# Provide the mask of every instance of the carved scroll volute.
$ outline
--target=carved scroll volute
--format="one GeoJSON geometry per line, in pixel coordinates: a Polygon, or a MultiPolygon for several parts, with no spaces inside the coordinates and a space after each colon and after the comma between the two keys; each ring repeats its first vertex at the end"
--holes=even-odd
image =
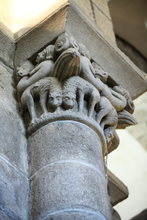
{"type": "Polygon", "coordinates": [[[137,123],[131,114],[133,112],[134,106],[129,93],[121,87],[115,84],[109,84],[108,80],[109,74],[102,69],[99,65],[92,61],[90,54],[84,45],[76,43],[75,39],[67,33],[64,33],[58,37],[54,45],[49,45],[36,56],[36,64],[35,66],[28,60],[21,64],[17,69],[17,76],[19,79],[17,86],[17,91],[22,110],[26,109],[30,118],[28,130],[35,128],[36,129],[53,119],[60,116],[64,118],[75,115],[79,117],[83,117],[87,120],[100,126],[105,136],[108,146],[117,142],[118,145],[118,138],[115,129],[118,128],[123,128],[137,123]]]}

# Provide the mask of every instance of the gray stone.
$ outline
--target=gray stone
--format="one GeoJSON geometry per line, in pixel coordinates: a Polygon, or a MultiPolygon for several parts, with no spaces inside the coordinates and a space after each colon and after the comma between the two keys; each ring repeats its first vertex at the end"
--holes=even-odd
{"type": "Polygon", "coordinates": [[[66,8],[62,8],[59,13],[54,15],[51,17],[46,19],[45,22],[41,23],[42,24],[37,27],[32,29],[35,30],[28,33],[24,38],[24,36],[19,39],[18,40],[16,36],[17,47],[17,50],[15,54],[15,62],[16,66],[33,55],[33,54],[38,52],[40,50],[46,45],[64,31],[65,21],[67,15],[67,11],[66,8]]]}
{"type": "Polygon", "coordinates": [[[62,32],[66,31],[75,37],[77,41],[85,44],[88,48],[91,54],[92,58],[110,74],[116,81],[119,84],[129,91],[132,97],[135,98],[145,91],[147,87],[147,83],[142,73],[122,52],[117,48],[105,39],[101,32],[94,27],[92,23],[88,21],[88,20],[72,3],[70,0],[70,6],[63,8],[51,17],[47,19],[39,26],[35,28],[27,34],[18,39],[16,53],[15,62],[16,66],[21,62],[29,58],[39,51],[47,45],[57,37],[62,32]]]}
{"type": "Polygon", "coordinates": [[[60,35],[59,35],[54,45],[49,45],[36,56],[36,66],[33,65],[31,61],[27,60],[17,67],[16,74],[20,79],[17,85],[17,91],[23,112],[27,107],[30,117],[29,129],[34,126],[40,123],[42,119],[50,115],[54,112],[68,110],[75,111],[77,106],[77,114],[85,113],[86,116],[90,117],[96,121],[104,131],[106,141],[110,149],[111,141],[115,135],[115,130],[121,119],[121,127],[136,123],[133,119],[130,113],[135,109],[131,98],[128,92],[121,87],[114,84],[110,86],[108,82],[108,78],[109,74],[104,72],[97,64],[91,62],[91,57],[85,45],[77,43],[73,37],[66,32],[60,35]],[[37,107],[40,107],[41,113],[37,112],[37,107]],[[36,96],[40,100],[37,104],[36,96]],[[118,121],[118,113],[120,117],[118,121]]]}
{"type": "Polygon", "coordinates": [[[11,217],[13,216],[8,216],[5,212],[4,214],[3,207],[1,211],[0,209],[0,219],[5,220],[10,220],[15,219],[11,217]]]}
{"type": "Polygon", "coordinates": [[[81,42],[86,45],[93,59],[104,68],[105,71],[109,73],[111,77],[115,79],[115,81],[129,91],[132,98],[134,99],[147,90],[147,81],[142,72],[133,64],[129,58],[116,47],[106,40],[102,33],[101,33],[93,27],[93,26],[88,20],[84,14],[80,13],[78,9],[71,3],[71,7],[69,7],[68,14],[68,18],[66,23],[65,30],[70,33],[75,37],[77,41],[81,42]]]}
{"type": "Polygon", "coordinates": [[[90,165],[95,169],[100,169],[104,174],[104,169],[102,160],[101,156],[102,152],[99,139],[97,135],[94,131],[83,124],[71,121],[64,121],[62,122],[55,122],[47,125],[36,131],[33,135],[29,137],[28,142],[28,150],[30,165],[30,176],[34,175],[36,172],[49,164],[59,161],[69,160],[70,161],[74,160],[75,162],[78,161],[84,162],[90,165]]]}
{"type": "Polygon", "coordinates": [[[12,68],[13,68],[13,60],[14,56],[15,46],[13,35],[1,22],[0,25],[0,60],[6,64],[8,66],[12,68]]]}
{"type": "MultiPolygon", "coordinates": [[[[67,219],[70,214],[70,219],[85,219],[91,219],[90,213],[93,213],[92,219],[96,219],[95,214],[100,211],[102,213],[109,219],[111,219],[110,215],[111,211],[107,190],[107,179],[105,176],[103,164],[101,144],[100,138],[92,129],[85,125],[78,122],[68,121],[62,121],[49,124],[36,131],[28,140],[29,158],[29,162],[31,170],[31,183],[32,219],[52,219],[53,217],[48,218],[49,212],[51,215],[55,212],[61,212],[61,217],[61,219],[67,219]],[[77,215],[73,213],[69,214],[68,209],[74,210],[78,209],[82,209],[81,212],[85,212],[88,214],[81,214],[77,215]],[[67,212],[65,210],[65,216],[62,211],[67,208],[67,212]],[[89,212],[86,211],[88,207],[89,212]]],[[[60,219],[60,213],[55,216],[55,219],[60,219]]]]}
{"type": "MultiPolygon", "coordinates": [[[[96,210],[106,215],[109,220],[110,218],[110,208],[108,204],[107,183],[105,176],[101,176],[94,170],[84,165],[77,162],[65,162],[60,163],[56,163],[45,168],[32,178],[31,183],[32,208],[32,219],[44,218],[51,212],[56,212],[61,211],[69,208],[73,210],[77,208],[82,209],[88,208],[91,210],[96,210]]],[[[74,219],[73,217],[69,219],[74,219]]]]}
{"type": "Polygon", "coordinates": [[[47,215],[48,216],[42,219],[45,220],[72,220],[70,219],[79,220],[108,220],[103,214],[97,211],[93,211],[86,209],[72,209],[74,210],[68,209],[70,210],[66,209],[68,210],[64,210],[58,213],[59,212],[55,212],[54,214],[51,213],[47,215]]]}
{"type": "Polygon", "coordinates": [[[8,216],[0,219],[4,219],[27,220],[28,218],[28,181],[26,176],[25,176],[14,167],[6,162],[7,161],[0,159],[0,174],[1,172],[0,179],[0,216],[8,216]]]}
{"type": "Polygon", "coordinates": [[[127,199],[129,194],[128,189],[124,183],[119,179],[111,172],[109,171],[111,170],[106,171],[108,172],[108,182],[109,188],[108,186],[111,202],[112,206],[114,206],[120,202],[126,199],[127,199]]]}
{"type": "Polygon", "coordinates": [[[16,112],[12,111],[9,105],[5,101],[0,100],[0,119],[1,123],[0,130],[0,158],[2,157],[4,158],[16,167],[22,171],[22,172],[27,173],[27,166],[28,168],[27,161],[27,148],[26,139],[24,135],[24,130],[23,125],[20,118],[16,112]]]}
{"type": "Polygon", "coordinates": [[[16,111],[16,107],[17,103],[15,97],[14,81],[13,76],[13,70],[1,62],[0,63],[0,96],[3,97],[3,101],[10,107],[8,108],[14,109],[12,110],[16,111]]]}

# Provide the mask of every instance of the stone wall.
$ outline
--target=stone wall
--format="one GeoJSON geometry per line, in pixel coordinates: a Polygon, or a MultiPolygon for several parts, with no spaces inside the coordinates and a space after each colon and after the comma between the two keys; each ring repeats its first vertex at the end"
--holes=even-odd
{"type": "Polygon", "coordinates": [[[1,95],[0,104],[0,119],[1,123],[0,130],[0,189],[0,219],[27,219],[27,194],[28,188],[27,167],[26,140],[25,140],[23,124],[17,111],[17,106],[16,101],[14,96],[15,92],[13,86],[13,60],[15,47],[13,39],[11,38],[11,34],[5,29],[1,27],[0,34],[0,52],[0,97],[1,95]]]}
{"type": "Polygon", "coordinates": [[[106,0],[75,0],[75,2],[82,10],[88,17],[88,19],[92,21],[97,27],[98,29],[104,33],[105,37],[109,39],[112,43],[115,43],[115,37],[114,35],[112,22],[111,17],[109,11],[108,5],[106,0]]]}

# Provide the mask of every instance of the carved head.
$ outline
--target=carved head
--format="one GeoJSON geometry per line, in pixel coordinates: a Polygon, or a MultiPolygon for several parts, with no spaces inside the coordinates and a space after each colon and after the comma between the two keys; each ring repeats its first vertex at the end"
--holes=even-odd
{"type": "Polygon", "coordinates": [[[55,50],[57,54],[61,54],[61,53],[69,48],[78,48],[78,46],[74,38],[68,34],[66,33],[64,33],[60,35],[57,39],[55,43],[55,50]]]}
{"type": "Polygon", "coordinates": [[[54,59],[55,46],[54,45],[50,45],[47,47],[39,53],[38,54],[36,58],[36,62],[39,63],[45,60],[50,60],[54,59]]]}
{"type": "Polygon", "coordinates": [[[62,102],[62,93],[58,91],[53,91],[55,92],[51,92],[49,93],[48,102],[50,107],[55,109],[56,108],[60,106],[61,106],[62,102]]]}
{"type": "Polygon", "coordinates": [[[45,60],[46,56],[46,53],[43,51],[45,50],[41,51],[40,54],[39,52],[36,58],[36,63],[39,63],[45,60]]]}
{"type": "Polygon", "coordinates": [[[16,76],[19,77],[27,76],[29,73],[30,72],[33,70],[34,66],[29,60],[25,60],[27,61],[24,61],[21,65],[16,68],[16,76]]]}
{"type": "Polygon", "coordinates": [[[92,65],[94,69],[95,73],[95,77],[100,79],[102,82],[106,83],[109,75],[108,74],[108,73],[103,70],[96,62],[93,62],[92,65]]]}
{"type": "Polygon", "coordinates": [[[76,100],[76,94],[71,92],[67,92],[69,93],[63,93],[62,104],[65,109],[72,109],[74,107],[76,100]]]}

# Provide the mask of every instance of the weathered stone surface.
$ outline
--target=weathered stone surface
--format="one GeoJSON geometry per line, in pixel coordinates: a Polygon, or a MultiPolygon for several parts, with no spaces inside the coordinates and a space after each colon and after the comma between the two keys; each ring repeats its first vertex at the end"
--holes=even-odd
{"type": "Polygon", "coordinates": [[[66,8],[62,8],[59,13],[54,14],[52,17],[46,19],[45,22],[44,22],[39,25],[29,33],[18,40],[16,38],[17,44],[17,50],[15,54],[15,62],[16,66],[29,57],[30,57],[39,50],[41,49],[51,41],[64,31],[65,26],[65,22],[67,15],[67,8],[65,7],[66,8]]]}
{"type": "Polygon", "coordinates": [[[107,171],[108,175],[108,183],[109,187],[108,188],[112,206],[114,206],[118,203],[124,200],[128,197],[129,194],[128,189],[124,183],[119,179],[109,170],[107,171]]]}
{"type": "Polygon", "coordinates": [[[98,7],[96,8],[100,8],[98,9],[102,11],[102,13],[104,13],[110,20],[111,18],[109,10],[108,5],[108,4],[107,0],[92,0],[93,4],[96,6],[98,7]]]}
{"type": "Polygon", "coordinates": [[[90,0],[84,0],[84,3],[83,0],[76,0],[72,2],[76,2],[74,3],[78,5],[77,6],[88,16],[88,18],[94,22],[94,19],[92,9],[90,0]]]}
{"type": "Polygon", "coordinates": [[[1,62],[0,63],[0,96],[3,97],[3,101],[10,107],[8,108],[14,109],[12,110],[16,111],[16,107],[17,103],[14,94],[15,96],[14,91],[15,93],[14,85],[13,74],[13,70],[11,69],[1,62]]]}
{"type": "Polygon", "coordinates": [[[113,31],[113,27],[111,19],[104,14],[96,5],[92,6],[94,7],[95,18],[96,22],[98,28],[100,28],[102,32],[106,35],[106,39],[107,37],[114,45],[115,41],[115,36],[113,31]]]}
{"type": "Polygon", "coordinates": [[[11,217],[13,216],[9,216],[5,214],[3,209],[3,207],[1,211],[0,209],[0,219],[6,220],[10,220],[15,219],[11,217]]]}
{"type": "Polygon", "coordinates": [[[147,87],[147,82],[141,71],[130,61],[128,57],[127,57],[117,48],[113,45],[106,41],[105,37],[94,28],[84,15],[78,12],[78,9],[73,6],[69,8],[67,22],[65,27],[67,32],[71,33],[75,38],[78,42],[82,42],[85,46],[86,45],[91,55],[95,61],[103,67],[105,71],[109,73],[112,78],[114,78],[116,82],[129,91],[132,98],[134,99],[145,91],[146,91],[147,87]],[[80,33],[79,31],[80,28],[80,33]]]}
{"type": "Polygon", "coordinates": [[[71,219],[76,220],[108,220],[101,212],[88,210],[89,209],[66,209],[64,210],[63,208],[63,211],[61,211],[53,213],[48,214],[47,217],[43,218],[43,220],[73,220],[71,219]]]}
{"type": "Polygon", "coordinates": [[[138,50],[137,50],[130,44],[126,41],[122,40],[124,39],[118,36],[116,36],[116,40],[118,48],[126,54],[135,64],[140,69],[145,72],[146,75],[147,71],[147,59],[140,54],[138,50]]]}
{"type": "Polygon", "coordinates": [[[28,181],[26,177],[14,167],[6,162],[5,159],[0,159],[0,208],[0,216],[4,217],[0,219],[8,219],[27,220],[28,218],[28,181]]]}
{"type": "Polygon", "coordinates": [[[31,183],[32,219],[42,218],[43,219],[50,219],[55,217],[55,219],[67,219],[70,214],[70,220],[75,219],[88,219],[92,218],[97,220],[99,210],[102,214],[103,212],[101,220],[106,214],[106,218],[111,219],[110,215],[111,211],[107,190],[107,179],[105,176],[102,155],[101,142],[97,134],[87,126],[78,122],[68,121],[62,121],[58,122],[54,122],[43,127],[29,137],[29,143],[28,147],[30,156],[29,159],[31,177],[31,183]],[[77,208],[78,216],[74,212],[77,208]]]}
{"type": "Polygon", "coordinates": [[[6,64],[8,66],[12,68],[13,66],[13,59],[14,55],[15,45],[12,33],[1,23],[0,24],[0,50],[1,48],[0,53],[0,60],[6,64]]]}
{"type": "Polygon", "coordinates": [[[103,163],[100,155],[102,155],[102,151],[99,143],[100,141],[96,133],[85,125],[75,122],[70,121],[71,122],[55,122],[51,124],[45,126],[40,129],[33,134],[28,140],[28,146],[30,165],[30,175],[32,175],[36,172],[49,164],[59,161],[69,160],[70,161],[74,160],[75,161],[85,162],[89,165],[93,167],[93,169],[100,169],[104,173],[103,163]],[[86,137],[86,142],[85,140],[86,137]]]}
{"type": "Polygon", "coordinates": [[[8,104],[4,101],[0,100],[0,110],[1,108],[0,115],[0,119],[1,123],[0,130],[0,158],[1,156],[3,157],[15,166],[19,168],[22,172],[27,173],[27,156],[26,149],[27,145],[26,143],[26,139],[24,135],[24,130],[22,122],[20,118],[16,112],[12,111],[8,104]]]}
{"type": "Polygon", "coordinates": [[[104,71],[109,72],[111,77],[115,79],[118,84],[120,83],[125,89],[129,91],[132,97],[135,98],[146,90],[147,84],[142,74],[138,68],[117,48],[113,45],[108,42],[102,32],[98,29],[81,13],[79,9],[70,2],[70,6],[62,9],[60,11],[30,32],[24,36],[20,39],[18,39],[16,53],[16,57],[15,62],[16,66],[21,62],[29,58],[39,51],[53,40],[62,32],[66,31],[73,35],[77,41],[85,44],[88,48],[91,54],[92,58],[104,68],[104,71]]]}
{"type": "MultiPolygon", "coordinates": [[[[32,213],[33,219],[41,218],[45,218],[48,214],[48,212],[52,212],[59,211],[63,209],[72,208],[70,209],[78,208],[82,208],[87,207],[92,210],[97,210],[105,214],[109,220],[110,208],[107,203],[108,198],[107,191],[107,186],[105,177],[100,175],[94,170],[88,167],[77,162],[64,162],[60,163],[60,162],[49,166],[47,166],[32,178],[31,183],[32,209],[32,213]]],[[[69,219],[74,219],[73,217],[69,219]]]]}
{"type": "Polygon", "coordinates": [[[19,115],[17,109],[17,103],[14,94],[15,90],[14,89],[13,74],[13,70],[2,63],[0,63],[0,96],[3,97],[0,101],[0,116],[1,124],[4,125],[0,127],[0,157],[2,156],[3,157],[23,172],[27,174],[27,158],[26,145],[27,147],[24,131],[24,127],[22,123],[22,120],[19,115]]]}
{"type": "Polygon", "coordinates": [[[16,76],[20,78],[20,80],[17,85],[17,92],[22,110],[28,109],[30,119],[27,131],[29,131],[36,127],[40,128],[43,122],[47,123],[49,118],[53,120],[55,115],[64,114],[67,119],[65,110],[70,110],[72,115],[75,111],[78,115],[84,114],[88,119],[95,120],[97,125],[101,127],[105,136],[106,141],[108,145],[109,150],[114,143],[111,143],[112,139],[118,139],[118,138],[115,132],[116,127],[124,127],[137,123],[131,115],[134,109],[134,106],[131,98],[128,92],[120,86],[117,86],[113,83],[110,88],[108,81],[109,74],[103,71],[98,64],[91,61],[91,57],[85,45],[77,43],[73,37],[67,33],[64,33],[59,35],[55,43],[44,48],[36,57],[36,61],[37,65],[34,66],[32,62],[28,60],[24,61],[21,65],[17,67],[16,76]],[[40,106],[41,112],[37,111],[40,106]]]}

